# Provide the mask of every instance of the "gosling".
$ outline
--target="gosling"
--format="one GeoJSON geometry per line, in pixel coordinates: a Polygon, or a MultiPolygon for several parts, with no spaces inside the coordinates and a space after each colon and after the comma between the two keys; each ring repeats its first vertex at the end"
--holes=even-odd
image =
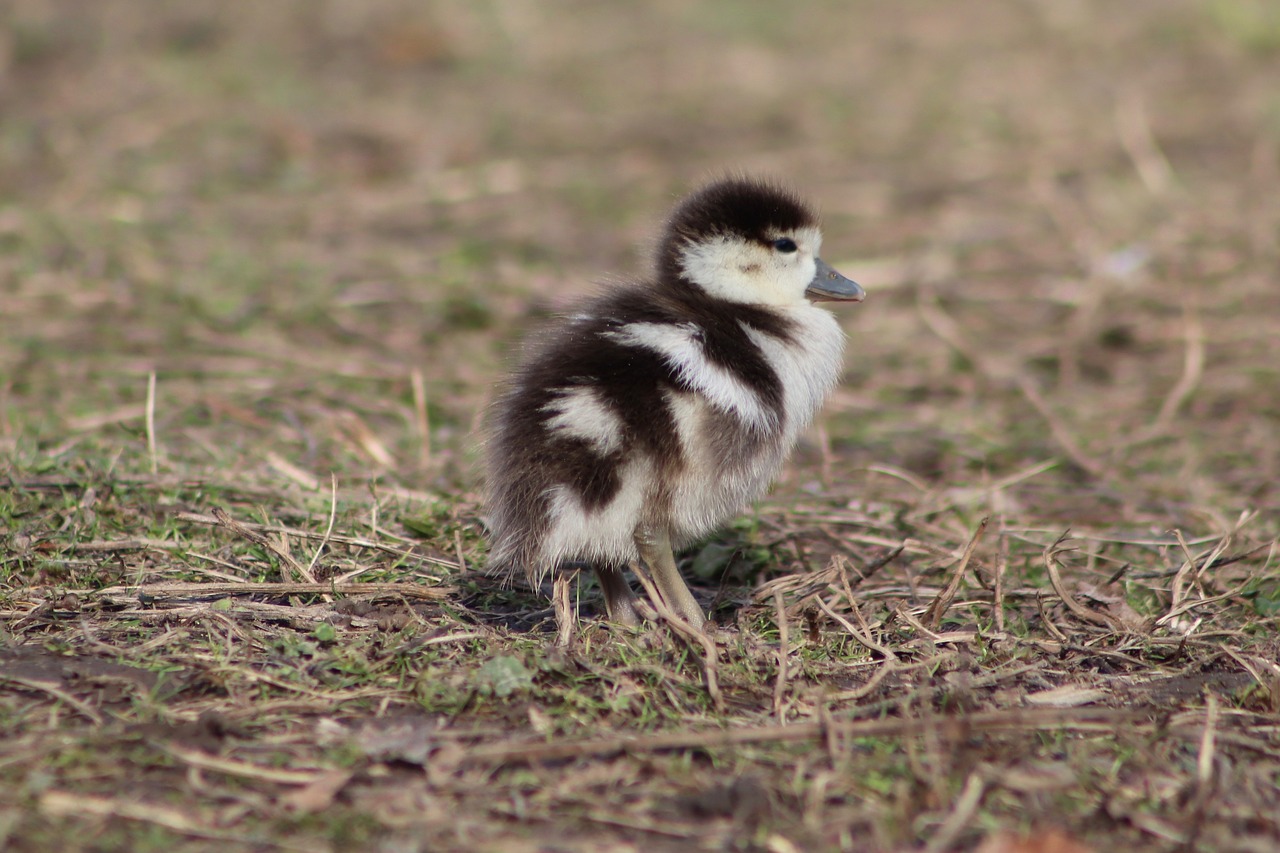
{"type": "Polygon", "coordinates": [[[591,566],[599,579],[609,619],[628,626],[641,623],[642,606],[623,572],[639,560],[646,567],[666,608],[700,630],[707,615],[682,579],[673,551],[705,536],[767,490],[803,429],[809,425],[840,375],[845,337],[834,316],[815,301],[862,301],[865,291],[819,258],[822,237],[814,213],[789,191],[764,181],[734,177],[712,182],[681,201],[666,222],[651,279],[617,287],[585,303],[533,345],[493,407],[486,450],[491,572],[509,577],[523,572],[535,589],[555,570],[572,564],[591,566]]]}

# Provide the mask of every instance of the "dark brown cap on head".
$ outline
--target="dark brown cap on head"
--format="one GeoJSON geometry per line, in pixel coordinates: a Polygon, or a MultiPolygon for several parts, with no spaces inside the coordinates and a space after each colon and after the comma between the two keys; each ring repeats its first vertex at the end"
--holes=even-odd
{"type": "Polygon", "coordinates": [[[685,244],[721,235],[730,235],[757,242],[768,242],[778,233],[816,225],[818,219],[793,193],[781,187],[757,180],[742,178],[726,178],[707,185],[685,198],[673,212],[666,225],[658,259],[660,274],[679,275],[679,248],[685,244]]]}

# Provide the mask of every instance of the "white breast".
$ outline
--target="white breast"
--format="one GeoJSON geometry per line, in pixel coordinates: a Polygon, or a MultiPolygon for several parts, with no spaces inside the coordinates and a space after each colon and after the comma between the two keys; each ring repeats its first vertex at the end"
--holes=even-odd
{"type": "Polygon", "coordinates": [[[748,333],[777,374],[783,388],[784,414],[781,424],[769,435],[759,436],[744,454],[723,456],[716,444],[723,441],[724,420],[716,418],[715,401],[689,393],[669,393],[668,400],[682,443],[686,465],[670,488],[672,525],[677,539],[689,541],[705,534],[764,493],[775,478],[801,431],[809,425],[834,385],[841,371],[844,335],[831,313],[807,304],[786,311],[796,324],[791,343],[748,328],[748,333]]]}
{"type": "Polygon", "coordinates": [[[844,335],[833,314],[808,302],[781,310],[795,322],[794,341],[789,343],[747,327],[746,332],[759,347],[779,377],[783,388],[785,417],[783,427],[788,452],[801,431],[810,424],[838,379],[843,365],[844,335]]]}

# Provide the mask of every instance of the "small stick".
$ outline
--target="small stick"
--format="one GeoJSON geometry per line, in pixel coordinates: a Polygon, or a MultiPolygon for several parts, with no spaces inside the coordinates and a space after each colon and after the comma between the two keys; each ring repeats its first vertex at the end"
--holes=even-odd
{"type": "Polygon", "coordinates": [[[1204,732],[1201,739],[1200,748],[1197,763],[1197,782],[1202,791],[1207,794],[1208,788],[1212,781],[1215,750],[1215,738],[1219,709],[1217,698],[1210,692],[1206,698],[1206,712],[1204,732]]]}
{"type": "Polygon", "coordinates": [[[155,427],[156,371],[149,372],[145,418],[148,449],[150,460],[150,471],[153,476],[158,475],[158,456],[155,427]]]}
{"type": "Polygon", "coordinates": [[[307,568],[305,576],[310,580],[314,579],[312,573],[331,536],[336,518],[336,474],[331,472],[331,506],[327,529],[321,541],[317,547],[307,568]]]}
{"type": "Polygon", "coordinates": [[[1180,529],[1175,529],[1173,532],[1186,559],[1174,576],[1171,586],[1171,612],[1179,608],[1187,594],[1187,576],[1195,569],[1196,559],[1191,553],[1180,529]]]}
{"type": "Polygon", "coordinates": [[[430,600],[442,600],[457,592],[455,587],[429,587],[416,583],[395,582],[377,583],[266,582],[260,583],[242,582],[222,583],[200,582],[173,582],[128,586],[116,586],[95,590],[66,590],[86,598],[137,597],[143,596],[160,600],[168,600],[233,595],[271,595],[332,594],[389,595],[430,600]]]}
{"type": "Polygon", "coordinates": [[[67,546],[77,553],[105,553],[153,549],[162,550],[185,550],[184,543],[146,538],[132,538],[123,540],[82,542],[72,543],[67,546]]]}
{"type": "Polygon", "coordinates": [[[410,376],[414,405],[416,427],[420,441],[420,464],[424,469],[429,467],[431,462],[430,431],[427,402],[423,372],[418,368],[412,368],[410,376]]]}
{"type": "Polygon", "coordinates": [[[825,423],[820,421],[816,426],[816,433],[821,454],[821,481],[824,487],[829,487],[832,481],[833,461],[835,457],[832,447],[830,436],[826,428],[825,423]]]}
{"type": "Polygon", "coordinates": [[[581,741],[540,742],[476,744],[462,759],[462,764],[487,766],[554,761],[621,754],[639,754],[678,749],[705,749],[751,743],[801,742],[815,740],[835,734],[844,739],[870,737],[897,737],[918,735],[931,727],[948,740],[970,738],[977,732],[1040,730],[1056,726],[1070,731],[1106,731],[1121,722],[1135,723],[1148,718],[1151,712],[1138,709],[1037,708],[983,711],[965,715],[921,718],[894,718],[841,721],[830,719],[815,722],[703,731],[677,731],[637,736],[617,736],[581,741]]]}
{"type": "Polygon", "coordinates": [[[1005,579],[1008,561],[1008,538],[1004,533],[1005,520],[1002,514],[999,519],[1000,531],[997,540],[997,548],[993,599],[993,615],[997,633],[1003,635],[1006,630],[1004,608],[1005,586],[1005,579]]]}
{"type": "MultiPolygon", "coordinates": [[[[137,792],[129,792],[126,796],[117,799],[86,794],[82,791],[45,790],[38,798],[38,807],[41,814],[54,817],[113,818],[135,821],[194,836],[216,840],[247,848],[260,846],[260,840],[234,834],[196,823],[189,813],[180,809],[164,806],[158,803],[139,801],[137,792]]],[[[276,841],[271,844],[282,849],[299,851],[311,849],[294,843],[276,841]]]]}
{"type": "Polygon", "coordinates": [[[1157,619],[1152,623],[1152,627],[1164,627],[1176,618],[1201,606],[1233,598],[1241,594],[1248,586],[1254,582],[1254,578],[1248,578],[1241,585],[1225,593],[1209,597],[1202,597],[1173,608],[1163,616],[1157,619]]]}
{"type": "Polygon", "coordinates": [[[268,451],[263,456],[270,467],[293,481],[308,491],[316,491],[319,487],[319,481],[308,472],[290,462],[279,454],[273,451],[268,451]]]}
{"type": "Polygon", "coordinates": [[[1142,182],[1148,191],[1154,195],[1164,194],[1172,187],[1174,174],[1168,160],[1160,149],[1153,135],[1144,102],[1136,88],[1128,86],[1117,101],[1115,111],[1116,128],[1122,146],[1130,158],[1142,182]]]}
{"type": "Polygon", "coordinates": [[[932,629],[936,629],[939,625],[942,617],[951,604],[957,592],[961,581],[975,550],[985,531],[990,517],[984,517],[979,523],[977,528],[966,546],[960,561],[947,586],[937,595],[924,614],[922,621],[932,629]]]}
{"type": "Polygon", "coordinates": [[[566,648],[571,645],[577,624],[576,612],[573,608],[570,594],[572,581],[579,575],[577,570],[557,571],[553,578],[553,605],[557,627],[557,637],[554,645],[560,648],[566,648]]]}
{"type": "Polygon", "coordinates": [[[878,652],[884,656],[884,662],[867,682],[856,689],[839,694],[839,698],[857,701],[872,693],[887,676],[898,668],[898,658],[892,650],[877,644],[870,637],[870,633],[860,612],[855,605],[851,607],[866,631],[865,635],[858,632],[853,625],[837,613],[819,597],[816,603],[827,615],[842,625],[855,640],[870,650],[878,652]]]}
{"type": "Polygon", "coordinates": [[[952,848],[954,843],[972,818],[981,800],[985,786],[979,773],[975,771],[970,774],[952,812],[938,829],[926,846],[926,853],[939,853],[952,848]]]}
{"type": "Polygon", "coordinates": [[[1055,638],[1060,642],[1065,644],[1069,642],[1067,635],[1053,622],[1045,608],[1043,595],[1036,595],[1035,601],[1039,615],[1044,625],[1055,638]]]}
{"type": "Polygon", "coordinates": [[[863,631],[859,631],[855,626],[837,612],[820,598],[815,601],[819,608],[839,624],[860,644],[869,650],[881,655],[887,660],[894,661],[898,659],[896,653],[891,649],[875,642],[860,612],[855,605],[851,605],[852,612],[856,613],[863,626],[863,631]]]}
{"type": "Polygon", "coordinates": [[[240,536],[265,548],[276,556],[294,572],[310,583],[316,583],[315,579],[307,568],[298,563],[292,556],[273,543],[266,537],[236,520],[220,507],[213,507],[212,512],[218,523],[240,536]]]}
{"type": "Polygon", "coordinates": [[[165,752],[187,764],[199,768],[212,770],[232,776],[276,783],[295,785],[307,785],[326,775],[330,770],[295,770],[263,766],[245,761],[214,756],[199,750],[183,746],[175,742],[160,741],[157,745],[165,752]]]}
{"type": "MultiPolygon", "coordinates": [[[[1173,619],[1175,615],[1190,609],[1185,603],[1191,583],[1200,588],[1201,603],[1218,600],[1237,594],[1240,590],[1235,590],[1227,594],[1210,598],[1205,598],[1201,580],[1203,574],[1223,553],[1231,542],[1231,533],[1224,536],[1205,560],[1199,561],[1192,554],[1180,530],[1174,529],[1174,534],[1186,559],[1175,575],[1172,583],[1171,604],[1169,612],[1155,623],[1160,626],[1173,619]],[[1193,571],[1195,576],[1187,580],[1193,571]]],[[[1248,581],[1241,588],[1248,585],[1248,581]]]]}
{"type": "Polygon", "coordinates": [[[780,725],[785,725],[786,721],[785,716],[784,699],[788,674],[789,630],[787,618],[782,596],[779,591],[775,591],[773,597],[779,633],[779,647],[777,656],[778,662],[777,676],[774,687],[773,700],[774,711],[780,725]]]}
{"type": "MultiPolygon", "coordinates": [[[[462,565],[437,557],[391,546],[363,537],[354,537],[337,535],[329,537],[332,542],[350,546],[377,550],[400,557],[412,558],[450,568],[463,568],[462,565]]],[[[323,534],[296,528],[247,522],[238,522],[244,529],[261,531],[266,533],[283,532],[297,538],[316,540],[325,538],[323,534]]],[[[217,517],[184,512],[174,515],[177,520],[219,527],[222,523],[217,517]]]]}
{"type": "Polygon", "coordinates": [[[1069,528],[1053,543],[1044,549],[1043,556],[1052,587],[1073,614],[1087,622],[1113,629],[1117,626],[1112,619],[1088,609],[1069,594],[1062,581],[1058,566],[1058,554],[1075,550],[1074,548],[1064,548],[1060,545],[1070,537],[1069,528]]]}
{"type": "Polygon", "coordinates": [[[104,722],[102,717],[95,709],[78,699],[52,685],[33,679],[28,679],[21,676],[13,675],[0,672],[0,681],[7,681],[25,688],[45,693],[64,703],[89,719],[96,725],[100,725],[104,722]]]}
{"type": "Polygon", "coordinates": [[[688,641],[699,644],[705,652],[703,671],[707,690],[717,711],[723,713],[724,709],[723,697],[719,688],[717,675],[718,655],[714,641],[707,634],[690,624],[671,609],[660,594],[646,567],[640,562],[635,562],[631,565],[633,572],[642,584],[651,603],[657,612],[672,628],[676,633],[688,641]]]}
{"type": "Polygon", "coordinates": [[[376,540],[379,534],[378,525],[380,504],[377,489],[377,484],[376,480],[371,478],[367,483],[372,500],[372,505],[370,509],[370,521],[369,523],[371,534],[376,540]]]}
{"type": "Polygon", "coordinates": [[[1184,330],[1186,345],[1182,375],[1167,395],[1150,429],[1151,434],[1163,434],[1171,424],[1178,411],[1194,392],[1202,378],[1205,361],[1205,339],[1204,330],[1197,314],[1188,302],[1184,307],[1184,330]]]}

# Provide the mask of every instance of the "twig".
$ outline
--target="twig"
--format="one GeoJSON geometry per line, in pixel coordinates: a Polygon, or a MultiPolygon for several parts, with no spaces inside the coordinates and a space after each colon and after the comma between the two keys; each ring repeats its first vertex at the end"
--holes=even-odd
{"type": "Polygon", "coordinates": [[[1178,617],[1198,607],[1233,598],[1239,595],[1255,581],[1250,577],[1237,587],[1225,593],[1216,596],[1204,597],[1189,602],[1185,602],[1154,621],[1153,627],[1163,627],[1178,617]]]}
{"type": "Polygon", "coordinates": [[[0,672],[0,681],[6,681],[30,689],[45,693],[59,700],[91,720],[94,724],[99,725],[103,724],[103,719],[99,713],[89,705],[52,685],[37,680],[0,672]]]}
{"type": "Polygon", "coordinates": [[[1273,714],[1280,712],[1280,666],[1270,661],[1260,657],[1249,658],[1227,646],[1223,646],[1223,651],[1249,673],[1260,689],[1266,693],[1273,714]]]}
{"type": "Polygon", "coordinates": [[[558,571],[554,574],[552,599],[557,627],[557,634],[555,645],[560,648],[566,648],[571,645],[577,623],[577,617],[570,594],[573,580],[577,578],[579,572],[574,569],[558,571]]]}
{"type": "Polygon", "coordinates": [[[461,529],[455,529],[454,538],[455,552],[457,556],[458,566],[464,572],[468,570],[468,566],[466,560],[461,535],[461,529]]]}
{"type": "Polygon", "coordinates": [[[997,539],[997,550],[995,564],[995,572],[992,611],[997,634],[1004,635],[1006,628],[1004,609],[1005,587],[1005,579],[1007,572],[1009,550],[1007,537],[1004,530],[1004,517],[1002,514],[999,519],[1000,530],[997,539]]]}
{"type": "Polygon", "coordinates": [[[1069,528],[1053,543],[1044,549],[1043,556],[1051,584],[1058,595],[1073,614],[1087,622],[1114,630],[1117,626],[1113,619],[1090,610],[1078,602],[1066,589],[1062,581],[1058,566],[1058,555],[1077,549],[1061,547],[1063,542],[1070,538],[1069,528]]]}
{"type": "Polygon", "coordinates": [[[309,491],[315,491],[319,489],[319,482],[313,475],[290,462],[278,453],[274,451],[269,451],[264,454],[264,459],[270,467],[309,491]]]}
{"type": "Polygon", "coordinates": [[[145,416],[145,420],[150,467],[150,471],[153,476],[158,474],[158,458],[155,425],[156,373],[153,371],[149,372],[145,416]]]}
{"type": "Polygon", "coordinates": [[[930,492],[930,486],[921,478],[906,470],[885,464],[878,464],[869,466],[862,470],[887,476],[903,481],[920,492],[930,492]]]}
{"type": "Polygon", "coordinates": [[[212,770],[234,776],[284,784],[301,785],[311,784],[330,771],[324,770],[294,770],[269,767],[242,761],[214,756],[199,750],[186,748],[174,743],[161,741],[156,744],[164,751],[190,766],[212,770]]]}
{"type": "Polygon", "coordinates": [[[307,851],[315,850],[314,844],[302,845],[285,840],[256,838],[222,831],[197,822],[185,811],[155,802],[141,801],[132,793],[120,798],[98,796],[79,791],[73,792],[48,790],[40,794],[38,801],[39,809],[46,817],[78,816],[111,817],[140,822],[199,837],[237,844],[252,848],[275,847],[288,850],[307,851]]]}
{"type": "Polygon", "coordinates": [[[981,801],[985,786],[979,773],[975,771],[970,773],[951,813],[928,842],[925,849],[929,853],[940,853],[951,848],[973,815],[981,801]]]}
{"type": "MultiPolygon", "coordinates": [[[[858,582],[855,586],[860,585],[902,554],[905,549],[905,544],[899,544],[888,552],[865,567],[864,571],[859,572],[858,582]]],[[[842,568],[842,579],[847,595],[852,594],[847,574],[842,568]]]]}
{"type": "Polygon", "coordinates": [[[957,642],[970,642],[976,638],[976,631],[959,631],[938,633],[913,616],[906,606],[900,604],[893,610],[893,615],[915,630],[920,637],[935,645],[957,642]]]}
{"type": "Polygon", "coordinates": [[[1224,536],[1206,559],[1202,562],[1197,560],[1191,553],[1181,531],[1175,529],[1174,534],[1186,559],[1174,576],[1171,587],[1171,603],[1169,612],[1159,621],[1163,623],[1173,619],[1176,612],[1184,612],[1183,605],[1189,590],[1188,578],[1194,571],[1195,575],[1191,582],[1198,584],[1201,576],[1227,548],[1231,540],[1230,534],[1224,536]]]}
{"type": "Polygon", "coordinates": [[[1166,395],[1158,412],[1149,424],[1137,430],[1123,442],[1125,447],[1132,448],[1166,436],[1172,431],[1177,413],[1194,393],[1202,378],[1206,355],[1204,330],[1198,316],[1189,304],[1184,306],[1184,330],[1185,346],[1182,372],[1178,380],[1166,395]]]}
{"type": "Polygon", "coordinates": [[[1064,644],[1068,643],[1069,639],[1065,633],[1054,623],[1045,608],[1043,593],[1035,596],[1035,602],[1037,610],[1043,624],[1055,638],[1059,642],[1064,644]]]}
{"type": "Polygon", "coordinates": [[[932,629],[936,629],[958,590],[960,583],[974,553],[987,527],[989,517],[983,517],[965,548],[962,556],[946,587],[937,595],[922,617],[922,621],[932,629]]]}
{"type": "Polygon", "coordinates": [[[236,534],[268,550],[289,567],[296,575],[300,576],[310,583],[315,583],[315,579],[306,568],[299,563],[289,554],[270,541],[267,537],[236,520],[220,507],[214,507],[212,511],[219,524],[236,534]]]}
{"type": "Polygon", "coordinates": [[[378,494],[376,479],[370,478],[367,483],[371,498],[370,515],[369,527],[374,537],[377,537],[379,533],[379,520],[380,502],[378,494]]]}
{"type": "Polygon", "coordinates": [[[1056,726],[1073,731],[1105,731],[1121,722],[1135,722],[1144,718],[1147,712],[1131,709],[1034,708],[976,712],[966,715],[803,723],[705,731],[680,731],[637,737],[619,736],[582,741],[478,744],[467,751],[462,764],[489,766],[598,757],[620,754],[641,754],[669,750],[725,747],[748,743],[804,742],[826,737],[829,728],[843,738],[918,736],[930,726],[949,740],[961,740],[979,732],[1036,730],[1056,726]]]}
{"type": "Polygon", "coordinates": [[[1126,87],[1116,103],[1115,118],[1118,135],[1123,148],[1130,158],[1146,189],[1154,195],[1165,194],[1173,184],[1173,172],[1169,162],[1159,147],[1152,133],[1144,102],[1135,87],[1126,87]]]}
{"type": "Polygon", "coordinates": [[[631,569],[643,586],[650,601],[657,612],[672,628],[675,632],[689,642],[698,644],[704,651],[703,669],[706,688],[716,710],[723,713],[724,709],[724,700],[718,684],[717,670],[718,662],[718,654],[714,641],[703,631],[696,628],[674,612],[662,598],[647,570],[641,562],[632,563],[631,569]]]}
{"type": "Polygon", "coordinates": [[[331,472],[331,501],[330,514],[326,531],[321,541],[317,547],[307,568],[307,578],[312,577],[312,573],[332,534],[336,516],[336,474],[331,472]]]}
{"type": "Polygon", "coordinates": [[[1210,692],[1206,697],[1205,719],[1204,730],[1201,740],[1199,753],[1197,761],[1197,784],[1203,794],[1208,794],[1213,775],[1213,767],[1215,751],[1215,738],[1219,709],[1217,698],[1210,692]]]}
{"type": "MultiPolygon", "coordinates": [[[[818,606],[830,617],[843,626],[855,640],[870,650],[876,651],[884,657],[884,662],[867,682],[854,690],[843,692],[835,698],[857,701],[872,693],[887,676],[898,668],[898,657],[891,649],[875,643],[870,637],[869,630],[864,634],[859,632],[854,626],[836,612],[821,599],[817,599],[818,606]]],[[[860,612],[855,605],[850,605],[857,616],[862,621],[860,612]]]]}
{"type": "Polygon", "coordinates": [[[166,540],[161,540],[146,538],[132,538],[123,540],[111,541],[100,541],[69,543],[66,547],[77,553],[105,553],[154,549],[163,550],[181,550],[185,547],[182,543],[166,540]]]}
{"type": "Polygon", "coordinates": [[[412,368],[410,376],[414,404],[415,422],[420,442],[420,464],[423,469],[429,468],[431,461],[430,432],[424,377],[420,368],[412,368]]]}
{"type": "MultiPolygon", "coordinates": [[[[441,558],[387,545],[364,537],[356,537],[340,535],[328,536],[329,541],[338,544],[377,550],[396,556],[414,558],[449,568],[462,568],[457,563],[441,558]]],[[[270,525],[247,522],[236,522],[243,528],[264,533],[284,533],[301,539],[324,540],[326,535],[310,531],[277,525],[270,525]]],[[[175,516],[178,520],[213,526],[221,526],[222,522],[217,517],[185,512],[175,516]]]]}
{"type": "Polygon", "coordinates": [[[117,586],[96,590],[68,590],[67,592],[90,598],[139,597],[174,600],[227,595],[267,595],[334,594],[391,595],[430,600],[443,600],[457,591],[450,587],[429,587],[411,583],[324,583],[320,582],[236,583],[183,583],[175,582],[132,586],[117,586]]]}
{"type": "Polygon", "coordinates": [[[778,720],[779,725],[786,725],[784,702],[788,673],[789,637],[789,628],[788,621],[781,592],[775,590],[773,598],[777,623],[779,631],[779,646],[777,654],[777,676],[775,682],[773,696],[773,703],[774,713],[778,720]]]}
{"type": "Polygon", "coordinates": [[[1153,434],[1163,434],[1172,422],[1178,411],[1194,392],[1202,378],[1205,359],[1205,339],[1204,330],[1196,312],[1189,304],[1184,307],[1184,330],[1186,346],[1182,373],[1178,381],[1167,395],[1150,429],[1153,434]]]}

